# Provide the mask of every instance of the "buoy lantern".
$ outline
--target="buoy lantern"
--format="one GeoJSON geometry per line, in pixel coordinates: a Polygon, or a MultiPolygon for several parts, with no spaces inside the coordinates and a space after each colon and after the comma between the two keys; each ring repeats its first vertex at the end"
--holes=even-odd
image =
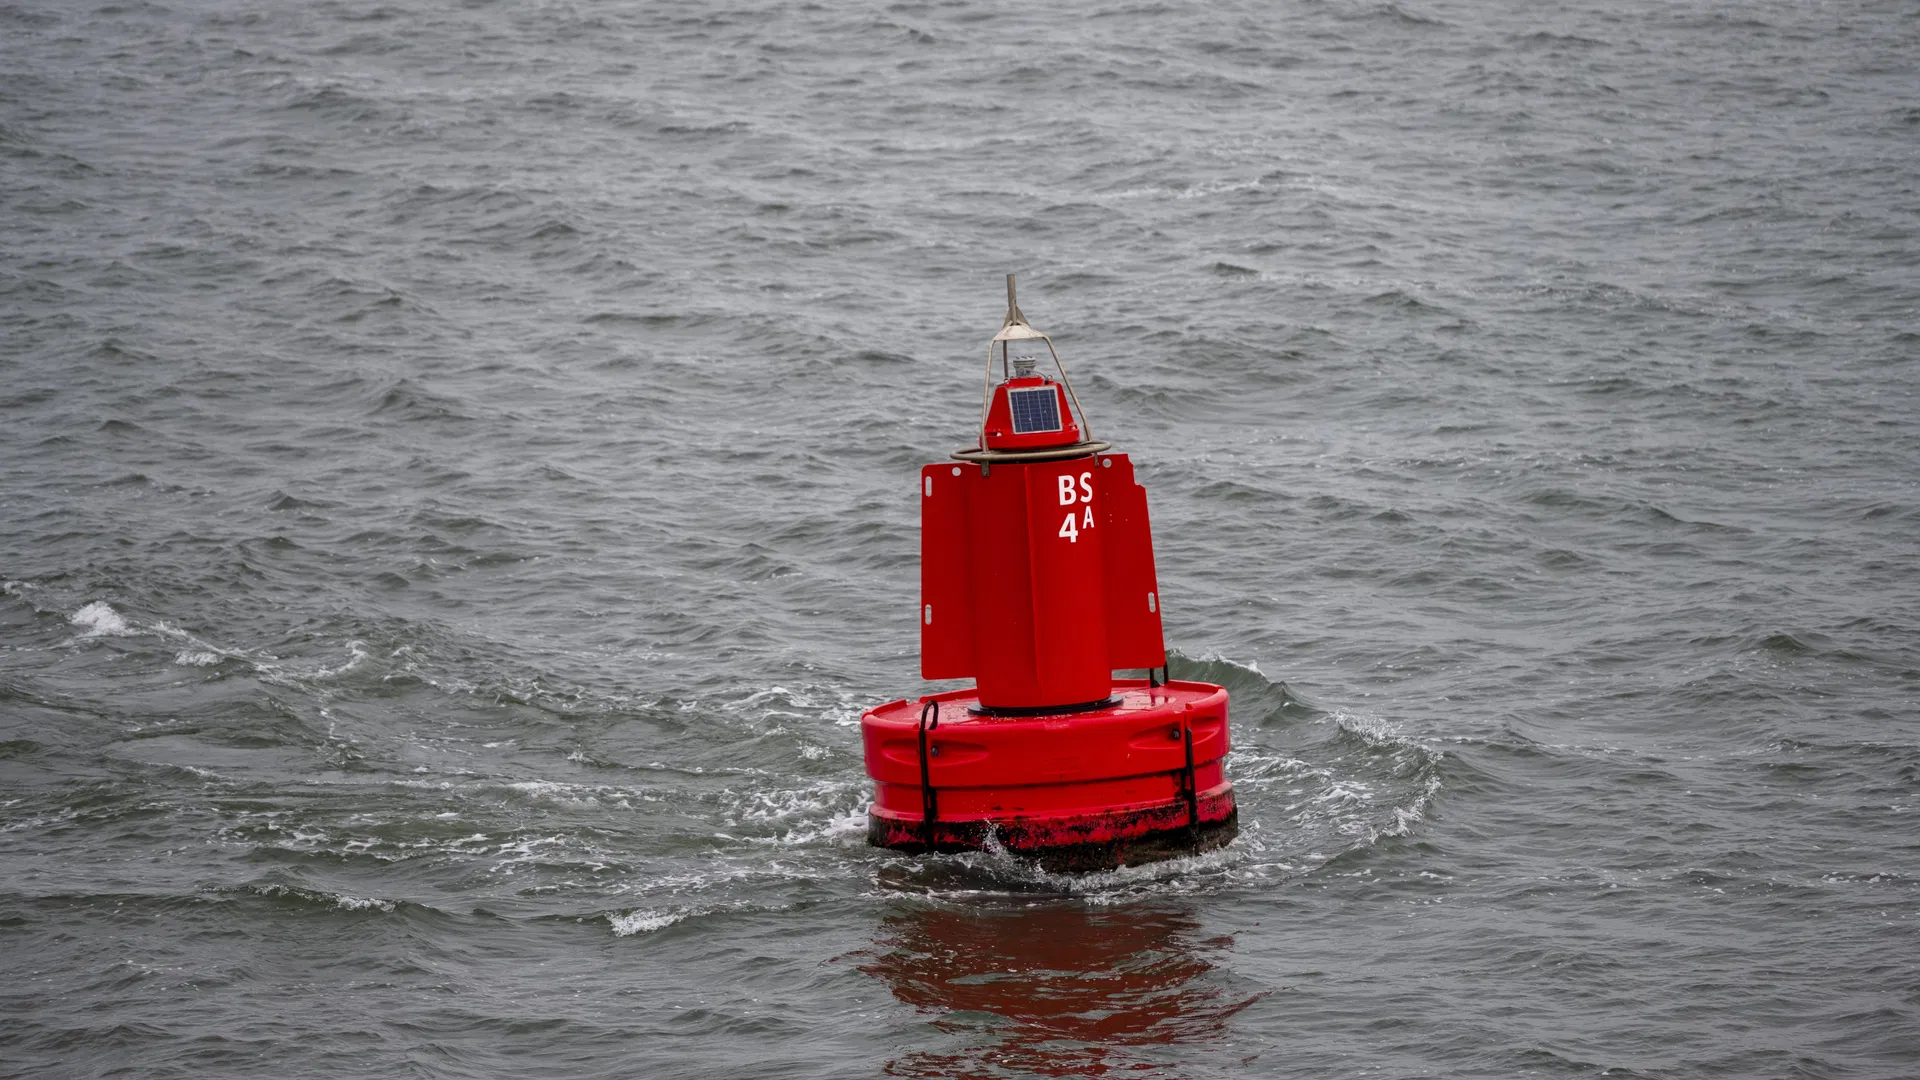
{"type": "Polygon", "coordinates": [[[1217,685],[1164,679],[1166,659],[1146,497],[1128,457],[1093,439],[1052,341],[1026,323],[1009,274],[1006,321],[989,344],[978,443],[921,471],[921,591],[919,613],[923,678],[975,680],[975,687],[891,702],[866,711],[861,722],[866,768],[875,785],[868,833],[871,844],[908,852],[959,851],[999,846],[1056,870],[1104,869],[1214,849],[1237,835],[1237,813],[1223,761],[1229,749],[1228,691],[1217,685]],[[1115,679],[1114,669],[1146,669],[1147,679],[1115,679]],[[1036,371],[1048,359],[1059,380],[1036,371]]]}

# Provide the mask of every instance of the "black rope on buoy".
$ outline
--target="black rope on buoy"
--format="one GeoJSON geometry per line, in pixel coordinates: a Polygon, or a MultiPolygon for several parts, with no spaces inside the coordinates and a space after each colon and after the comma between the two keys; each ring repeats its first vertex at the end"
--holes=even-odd
{"type": "Polygon", "coordinates": [[[1197,783],[1195,771],[1193,744],[1193,735],[1190,724],[1184,724],[1183,728],[1184,736],[1185,762],[1183,771],[1185,800],[1187,807],[1190,840],[1198,849],[1200,824],[1197,805],[1197,783]]]}
{"type": "Polygon", "coordinates": [[[937,701],[929,700],[924,702],[918,729],[919,755],[923,804],[922,840],[925,848],[930,852],[934,849],[934,828],[937,817],[937,795],[931,782],[930,767],[929,734],[936,729],[939,721],[939,706],[937,701]]]}

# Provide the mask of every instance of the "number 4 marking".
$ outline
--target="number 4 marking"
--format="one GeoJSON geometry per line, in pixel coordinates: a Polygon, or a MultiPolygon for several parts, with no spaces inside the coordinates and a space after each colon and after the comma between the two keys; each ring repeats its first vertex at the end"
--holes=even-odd
{"type": "Polygon", "coordinates": [[[1071,542],[1077,543],[1079,522],[1079,515],[1074,511],[1068,511],[1057,535],[1066,538],[1071,542]]]}

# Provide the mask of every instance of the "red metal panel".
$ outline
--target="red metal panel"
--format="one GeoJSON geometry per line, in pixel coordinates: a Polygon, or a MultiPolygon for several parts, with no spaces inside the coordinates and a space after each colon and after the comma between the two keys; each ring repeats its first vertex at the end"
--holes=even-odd
{"type": "Polygon", "coordinates": [[[1093,456],[1086,457],[1018,466],[1025,474],[1034,627],[1032,643],[1040,687],[1039,700],[1005,703],[1026,706],[1062,705],[1097,701],[1108,697],[1112,684],[1105,629],[1101,511],[1094,474],[1101,470],[1093,456]]]}
{"type": "Polygon", "coordinates": [[[968,478],[978,478],[978,467],[947,464],[926,465],[921,472],[922,536],[920,609],[922,676],[928,679],[967,678],[976,674],[975,626],[968,558],[968,478]]]}
{"type": "Polygon", "coordinates": [[[1149,518],[1145,490],[1135,481],[1133,465],[1126,454],[1102,454],[1097,474],[1102,508],[1106,642],[1109,664],[1114,668],[1155,668],[1165,664],[1166,658],[1149,518]]]}
{"type": "Polygon", "coordinates": [[[983,702],[993,706],[1037,705],[1042,694],[1034,647],[1034,605],[1027,519],[1027,487],[1024,465],[996,464],[984,477],[977,466],[965,466],[969,488],[967,534],[969,546],[967,584],[972,591],[976,654],[975,675],[983,702]]]}

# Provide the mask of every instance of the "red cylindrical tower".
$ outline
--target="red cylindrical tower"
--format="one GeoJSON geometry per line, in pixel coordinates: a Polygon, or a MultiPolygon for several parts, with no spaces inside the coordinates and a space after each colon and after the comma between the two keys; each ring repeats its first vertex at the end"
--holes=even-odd
{"type": "Polygon", "coordinates": [[[866,770],[876,783],[868,837],[876,845],[912,851],[971,849],[998,844],[1059,869],[1094,869],[1191,853],[1223,845],[1234,837],[1238,822],[1223,760],[1229,747],[1226,690],[1215,685],[1152,678],[1166,663],[1146,501],[1129,459],[1090,439],[1058,353],[1021,315],[1008,275],[1009,314],[990,345],[978,444],[922,471],[922,675],[927,679],[974,678],[976,688],[887,703],[862,715],[866,770]],[[1115,680],[1114,669],[1148,669],[1149,679],[1115,680]],[[1034,373],[1044,359],[1052,359],[1059,381],[1034,373]]]}

